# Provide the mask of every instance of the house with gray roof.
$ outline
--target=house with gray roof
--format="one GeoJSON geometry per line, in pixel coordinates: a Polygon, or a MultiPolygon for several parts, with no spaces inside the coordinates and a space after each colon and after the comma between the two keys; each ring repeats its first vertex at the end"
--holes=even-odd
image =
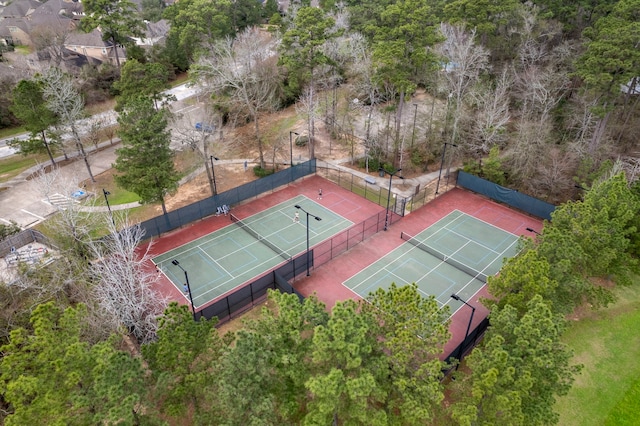
{"type": "MultiPolygon", "coordinates": [[[[115,48],[110,41],[103,41],[99,28],[87,34],[78,30],[80,21],[84,15],[81,2],[72,0],[49,0],[45,2],[41,2],[34,0],[16,0],[7,6],[0,9],[0,41],[6,44],[31,46],[37,48],[39,59],[50,59],[54,57],[65,60],[76,59],[80,56],[86,57],[88,63],[96,64],[104,62],[116,63],[115,48]]],[[[155,23],[146,22],[145,36],[134,40],[139,46],[153,46],[163,41],[169,30],[169,23],[165,20],[155,23]]],[[[118,57],[122,63],[126,59],[126,52],[122,46],[118,46],[118,57]]]]}

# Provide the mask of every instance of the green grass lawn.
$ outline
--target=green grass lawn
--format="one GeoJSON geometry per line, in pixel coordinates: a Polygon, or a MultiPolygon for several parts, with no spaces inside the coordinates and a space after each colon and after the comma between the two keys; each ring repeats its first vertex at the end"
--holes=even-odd
{"type": "Polygon", "coordinates": [[[21,155],[13,155],[0,160],[0,182],[6,182],[12,179],[27,169],[45,161],[49,158],[46,155],[42,156],[32,156],[32,155],[25,157],[21,155]]]}
{"type": "Polygon", "coordinates": [[[19,127],[4,128],[0,129],[0,138],[5,139],[3,138],[7,138],[21,134],[26,132],[25,128],[21,126],[19,127]]]}
{"type": "MultiPolygon", "coordinates": [[[[116,206],[114,205],[133,203],[131,202],[139,201],[140,197],[136,194],[125,190],[120,188],[113,184],[111,189],[105,187],[104,189],[109,192],[108,198],[110,206],[116,206]]],[[[96,193],[95,205],[106,205],[106,201],[103,193],[101,191],[96,193]]]]}
{"type": "Polygon", "coordinates": [[[634,287],[616,288],[618,302],[608,308],[588,313],[585,318],[571,323],[563,339],[575,352],[573,361],[584,365],[568,395],[559,399],[555,407],[560,416],[560,425],[588,426],[593,425],[637,425],[640,411],[640,341],[640,278],[636,278],[634,287]]]}

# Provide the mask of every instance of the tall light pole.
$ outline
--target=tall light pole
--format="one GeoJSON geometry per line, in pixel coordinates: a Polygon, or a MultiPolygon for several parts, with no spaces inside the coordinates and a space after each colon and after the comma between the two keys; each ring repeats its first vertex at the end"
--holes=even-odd
{"type": "Polygon", "coordinates": [[[191,290],[187,271],[181,266],[178,260],[172,260],[172,264],[179,267],[184,273],[187,287],[188,293],[190,299],[193,317],[194,321],[196,321],[196,316],[194,304],[191,290]]]}
{"type": "Polygon", "coordinates": [[[414,142],[415,138],[415,131],[416,125],[417,111],[418,105],[419,104],[415,103],[413,105],[415,108],[414,113],[413,128],[411,144],[410,148],[413,149],[414,142]]]}
{"type": "Polygon", "coordinates": [[[310,276],[310,260],[309,256],[310,254],[310,250],[309,243],[310,245],[309,232],[309,216],[312,216],[315,220],[319,221],[323,220],[321,218],[310,213],[305,210],[300,206],[295,204],[295,208],[303,211],[306,215],[306,241],[307,245],[306,254],[307,272],[307,276],[310,276]]]}
{"type": "Polygon", "coordinates": [[[298,136],[299,136],[299,133],[292,131],[289,132],[290,140],[290,166],[293,167],[293,152],[292,148],[293,144],[292,139],[292,135],[294,134],[298,136]]]}
{"type": "Polygon", "coordinates": [[[114,219],[110,206],[108,198],[108,196],[111,193],[103,188],[103,192],[107,207],[113,224],[115,227],[115,223],[114,219]]]}
{"type": "MultiPolygon", "coordinates": [[[[391,173],[380,167],[379,172],[382,172],[381,176],[385,173],[389,174],[389,181],[388,196],[386,210],[385,218],[384,231],[387,231],[388,228],[389,216],[390,198],[391,194],[392,180],[393,178],[397,173],[402,171],[402,169],[398,169],[391,173]]],[[[401,176],[397,176],[401,179],[405,178],[401,176]]]]}
{"type": "Polygon", "coordinates": [[[466,330],[464,339],[462,343],[460,344],[460,348],[458,352],[458,365],[456,365],[456,371],[461,360],[463,348],[469,334],[473,319],[476,308],[468,303],[459,296],[453,292],[450,297],[456,300],[461,302],[472,309],[468,325],[466,330]]]}
{"type": "Polygon", "coordinates": [[[214,194],[212,195],[217,195],[217,189],[215,177],[214,165],[213,160],[219,161],[218,160],[220,159],[212,155],[210,157],[211,162],[212,178],[213,182],[213,186],[214,194]]]}
{"type": "Polygon", "coordinates": [[[441,161],[440,172],[439,170],[438,180],[435,193],[437,195],[439,192],[439,188],[441,177],[443,167],[445,159],[445,156],[447,145],[451,145],[453,147],[457,147],[457,145],[446,142],[444,144],[442,156],[441,161]]]}

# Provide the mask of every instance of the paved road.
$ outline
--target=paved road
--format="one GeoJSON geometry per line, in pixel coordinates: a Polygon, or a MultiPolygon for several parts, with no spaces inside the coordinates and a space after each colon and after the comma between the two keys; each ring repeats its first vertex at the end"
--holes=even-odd
{"type": "MultiPolygon", "coordinates": [[[[31,173],[26,171],[22,176],[15,179],[0,191],[0,221],[6,223],[15,222],[23,228],[35,225],[71,202],[75,202],[68,192],[61,189],[47,190],[46,186],[37,180],[26,180],[25,176],[31,173]]],[[[91,153],[89,157],[92,174],[97,175],[109,169],[116,158],[115,151],[118,145],[111,145],[107,142],[101,145],[102,149],[98,152],[91,153]]],[[[79,160],[67,166],[60,168],[60,181],[78,183],[90,177],[83,161],[79,160]]]]}
{"type": "MultiPolygon", "coordinates": [[[[166,93],[174,95],[178,102],[197,95],[197,88],[191,87],[187,84],[182,84],[166,91],[166,93]]],[[[98,120],[102,121],[105,125],[115,123],[117,116],[113,111],[109,111],[92,116],[86,120],[81,120],[79,126],[82,132],[83,128],[88,128],[93,121],[98,120]]],[[[17,151],[11,147],[7,146],[7,142],[14,139],[18,139],[23,140],[28,138],[28,134],[26,133],[2,139],[0,139],[0,158],[8,157],[17,153],[17,151]]]]}
{"type": "MultiPolygon", "coordinates": [[[[0,184],[0,222],[5,223],[15,222],[23,228],[33,226],[65,206],[69,203],[76,202],[67,194],[60,193],[65,191],[46,190],[45,186],[36,180],[27,180],[30,175],[37,171],[37,167],[6,183],[0,184]]],[[[94,153],[94,147],[86,147],[90,153],[89,160],[93,175],[97,175],[109,169],[116,158],[115,151],[118,145],[111,145],[107,141],[100,145],[101,149],[94,153]]],[[[68,182],[80,182],[86,180],[89,176],[83,161],[79,160],[67,166],[60,168],[62,180],[68,182]]],[[[407,181],[410,186],[403,188],[394,187],[394,191],[404,197],[413,195],[416,185],[424,185],[438,177],[438,172],[424,175],[407,181]]],[[[196,91],[192,88],[183,85],[175,88],[170,91],[180,101],[196,95],[196,91]]],[[[175,106],[178,111],[182,109],[189,116],[185,120],[199,119],[200,111],[196,112],[198,106],[186,106],[179,101],[175,106]]],[[[382,187],[388,187],[389,180],[385,178],[376,178],[376,183],[382,187]]],[[[244,158],[234,160],[221,160],[228,162],[244,162],[244,158]]],[[[340,168],[339,161],[335,161],[334,165],[340,168]]],[[[114,210],[119,208],[128,206],[114,206],[114,210]]],[[[101,211],[105,208],[95,208],[101,211]]],[[[106,117],[110,116],[108,111],[106,117]]]]}
{"type": "MultiPolygon", "coordinates": [[[[64,191],[46,190],[43,185],[35,180],[27,180],[39,168],[35,167],[9,182],[0,184],[0,222],[7,224],[12,221],[24,228],[35,225],[67,204],[74,201],[69,195],[59,193],[64,191]]],[[[94,176],[99,174],[109,169],[116,158],[115,151],[117,145],[111,146],[109,142],[104,142],[97,153],[93,147],[86,146],[87,151],[90,152],[89,161],[94,176]]],[[[68,182],[80,182],[90,177],[83,161],[76,161],[71,165],[61,168],[62,180],[68,182]]],[[[197,95],[196,89],[183,84],[169,90],[177,99],[176,107],[182,107],[180,101],[197,95]]],[[[81,128],[86,127],[94,120],[99,119],[107,123],[116,121],[116,114],[111,110],[82,121],[81,128]]],[[[29,135],[24,134],[5,139],[0,141],[0,157],[9,156],[14,153],[10,147],[6,146],[6,142],[17,137],[25,138],[29,135]]]]}

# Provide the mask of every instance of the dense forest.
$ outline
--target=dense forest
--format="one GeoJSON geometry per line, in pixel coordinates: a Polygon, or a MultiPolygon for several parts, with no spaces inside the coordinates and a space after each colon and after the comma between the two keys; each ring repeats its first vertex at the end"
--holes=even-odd
{"type": "MultiPolygon", "coordinates": [[[[506,263],[500,275],[489,279],[491,324],[483,340],[449,379],[440,356],[447,338],[447,315],[432,298],[422,298],[413,286],[380,290],[363,302],[341,301],[329,313],[317,300],[272,293],[262,315],[236,334],[220,335],[213,321],[193,321],[187,306],[169,305],[152,289],[154,276],[142,267],[147,257],[136,249],[144,237],[134,224],[113,222],[109,215],[85,215],[71,207],[49,219],[45,227],[63,256],[43,269],[22,268],[16,281],[0,285],[0,412],[5,424],[218,424],[222,425],[335,424],[549,425],[558,422],[553,400],[568,391],[580,366],[571,364],[571,353],[561,341],[566,315],[585,303],[597,308],[612,302],[612,292],[592,278],[605,277],[627,286],[638,271],[640,191],[637,179],[640,0],[594,2],[378,1],[320,2],[320,8],[296,1],[280,13],[275,1],[182,0],[166,8],[157,1],[143,1],[141,14],[130,1],[87,0],[80,30],[102,29],[104,39],[126,47],[127,56],[113,65],[87,66],[77,73],[64,72],[57,63],[31,78],[0,83],[0,108],[5,124],[21,121],[32,137],[15,145],[24,153],[78,151],[92,174],[77,126],[86,103],[114,96],[122,145],[116,165],[118,184],[141,195],[143,202],[162,203],[178,182],[168,144],[176,134],[164,91],[175,74],[186,70],[207,99],[210,122],[222,127],[251,123],[262,167],[265,155],[275,142],[264,136],[261,118],[293,103],[306,124],[310,156],[314,156],[314,131],[321,120],[336,138],[362,140],[370,167],[425,169],[450,143],[452,155],[469,171],[560,205],[537,239],[524,239],[522,254],[506,263]],[[142,20],[167,19],[171,29],[164,44],[144,52],[130,41],[140,33],[142,20]],[[108,228],[111,237],[98,239],[96,229],[108,228]],[[67,141],[58,137],[63,130],[72,135],[67,141]]],[[[207,138],[185,141],[200,153],[209,176],[207,138]]]]}

